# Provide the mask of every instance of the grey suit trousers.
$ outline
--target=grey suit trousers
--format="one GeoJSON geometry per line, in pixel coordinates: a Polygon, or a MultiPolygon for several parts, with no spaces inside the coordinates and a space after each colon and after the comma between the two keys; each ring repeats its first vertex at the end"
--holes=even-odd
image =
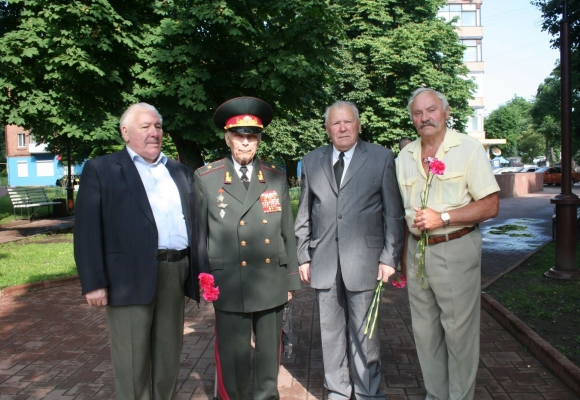
{"type": "Polygon", "coordinates": [[[329,398],[336,399],[350,399],[353,394],[355,399],[384,399],[385,395],[380,386],[381,378],[380,347],[379,339],[380,321],[379,317],[371,340],[363,334],[366,324],[365,316],[374,295],[374,290],[353,292],[345,288],[339,268],[335,282],[330,289],[316,289],[320,318],[325,385],[328,389],[329,398]],[[349,375],[349,364],[352,375],[352,384],[349,375]]]}
{"type": "Polygon", "coordinates": [[[110,335],[110,343],[115,383],[116,396],[118,400],[169,400],[175,397],[175,386],[179,370],[182,345],[184,314],[184,284],[189,274],[189,265],[188,256],[177,262],[159,262],[155,297],[149,305],[107,306],[107,313],[110,335]]]}

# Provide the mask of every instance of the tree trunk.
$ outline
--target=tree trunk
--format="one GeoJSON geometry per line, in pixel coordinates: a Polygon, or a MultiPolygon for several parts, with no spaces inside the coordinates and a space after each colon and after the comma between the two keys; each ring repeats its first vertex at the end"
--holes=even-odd
{"type": "Polygon", "coordinates": [[[297,175],[297,166],[298,162],[294,160],[292,160],[290,156],[288,156],[284,155],[283,158],[285,163],[287,175],[287,178],[289,186],[292,187],[293,185],[299,177],[295,176],[297,175]]]}
{"type": "Polygon", "coordinates": [[[193,174],[195,170],[204,165],[204,161],[201,154],[201,150],[197,143],[189,140],[183,139],[180,135],[176,135],[171,137],[177,149],[179,157],[179,161],[183,164],[190,168],[193,174]]]}

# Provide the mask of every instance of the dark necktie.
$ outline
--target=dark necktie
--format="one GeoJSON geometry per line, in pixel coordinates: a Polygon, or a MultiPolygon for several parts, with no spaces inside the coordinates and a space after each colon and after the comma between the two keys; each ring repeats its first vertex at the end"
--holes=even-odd
{"type": "Polygon", "coordinates": [[[334,164],[334,170],[337,187],[337,188],[340,192],[340,186],[344,169],[344,152],[340,152],[338,161],[334,164]]]}
{"type": "Polygon", "coordinates": [[[249,186],[249,179],[246,173],[247,173],[248,169],[246,166],[241,166],[240,169],[241,174],[242,172],[241,179],[241,180],[244,185],[247,190],[249,186]]]}

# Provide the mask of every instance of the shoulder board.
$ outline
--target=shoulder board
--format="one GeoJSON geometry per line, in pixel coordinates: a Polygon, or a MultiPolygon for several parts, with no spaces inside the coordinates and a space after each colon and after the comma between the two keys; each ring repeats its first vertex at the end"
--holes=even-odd
{"type": "Polygon", "coordinates": [[[283,168],[280,167],[266,161],[260,160],[262,168],[278,174],[282,175],[285,173],[284,172],[283,168]]]}
{"type": "Polygon", "coordinates": [[[224,159],[220,159],[222,160],[215,161],[211,163],[199,168],[197,171],[199,171],[199,175],[202,176],[211,172],[217,170],[221,169],[225,167],[225,164],[224,159]]]}

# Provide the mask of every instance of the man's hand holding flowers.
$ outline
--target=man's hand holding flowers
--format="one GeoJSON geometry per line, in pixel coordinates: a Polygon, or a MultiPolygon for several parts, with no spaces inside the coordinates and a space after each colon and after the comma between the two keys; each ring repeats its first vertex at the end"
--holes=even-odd
{"type": "MultiPolygon", "coordinates": [[[[422,209],[419,207],[414,207],[414,211],[416,212],[413,227],[415,227],[422,231],[443,227],[444,223],[441,217],[441,213],[433,210],[429,208],[422,209]]],[[[453,221],[453,217],[451,220],[453,221]]]]}
{"type": "Polygon", "coordinates": [[[388,282],[390,277],[396,272],[394,268],[390,266],[383,263],[379,263],[379,266],[377,279],[378,281],[382,281],[386,283],[388,282]]]}

